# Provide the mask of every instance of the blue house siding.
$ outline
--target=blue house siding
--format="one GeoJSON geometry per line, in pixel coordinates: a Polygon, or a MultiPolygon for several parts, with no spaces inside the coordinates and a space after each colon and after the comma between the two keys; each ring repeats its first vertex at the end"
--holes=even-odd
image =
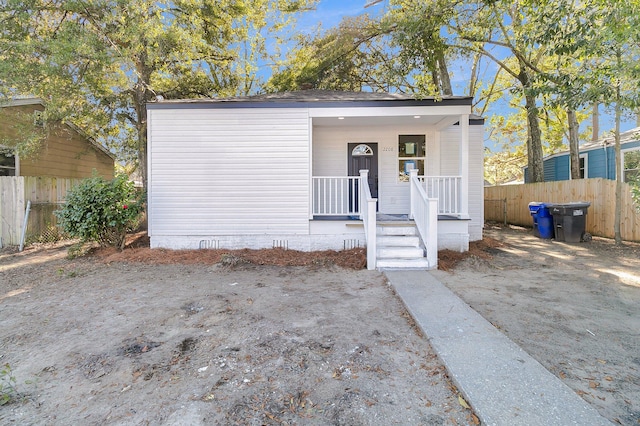
{"type": "MultiPolygon", "coordinates": [[[[587,151],[588,157],[588,177],[590,178],[601,177],[613,180],[615,179],[615,151],[613,146],[608,146],[605,150],[605,148],[594,149],[587,151]]],[[[623,149],[626,147],[631,147],[632,144],[638,145],[638,141],[634,143],[628,143],[623,145],[623,149]]]]}
{"type": "MultiPolygon", "coordinates": [[[[587,173],[586,178],[595,178],[599,177],[614,180],[616,167],[615,160],[615,151],[613,145],[605,146],[601,145],[587,149],[580,149],[580,156],[586,155],[587,173]]],[[[570,179],[570,164],[568,151],[547,157],[543,160],[544,176],[544,181],[557,181],[570,179]]],[[[640,148],[640,140],[623,142],[620,149],[625,150],[636,148],[640,148]]],[[[530,182],[528,170],[528,167],[524,167],[524,177],[525,183],[530,182]]]]}
{"type": "Polygon", "coordinates": [[[570,177],[570,165],[569,156],[555,157],[555,180],[568,180],[570,177]]]}

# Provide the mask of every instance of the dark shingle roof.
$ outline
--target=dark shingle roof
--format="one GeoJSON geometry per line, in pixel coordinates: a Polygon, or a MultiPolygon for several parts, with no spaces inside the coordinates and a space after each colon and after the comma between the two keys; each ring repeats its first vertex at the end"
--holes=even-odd
{"type": "MultiPolygon", "coordinates": [[[[312,102],[335,101],[396,101],[419,100],[415,96],[399,93],[373,92],[357,92],[312,89],[308,90],[304,90],[266,94],[261,94],[252,96],[237,98],[232,98],[229,100],[268,101],[291,101],[312,102]]],[[[457,97],[446,97],[446,99],[465,99],[465,97],[457,97]]],[[[434,100],[434,97],[426,97],[422,99],[434,100]]]]}
{"type": "Polygon", "coordinates": [[[464,96],[449,96],[440,98],[430,97],[419,98],[410,95],[398,93],[364,92],[353,92],[311,89],[307,90],[274,93],[240,97],[224,98],[169,100],[161,100],[152,104],[164,104],[168,103],[195,104],[229,104],[271,104],[275,106],[283,104],[289,105],[302,103],[317,106],[332,106],[360,104],[368,106],[401,103],[408,106],[413,105],[449,104],[458,105],[470,105],[472,98],[464,96]]]}

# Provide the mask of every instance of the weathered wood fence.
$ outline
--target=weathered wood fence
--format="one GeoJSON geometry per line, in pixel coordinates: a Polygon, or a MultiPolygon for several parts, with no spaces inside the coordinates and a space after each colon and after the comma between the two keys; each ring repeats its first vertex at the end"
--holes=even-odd
{"type": "MultiPolygon", "coordinates": [[[[566,181],[548,182],[531,184],[485,187],[484,193],[485,201],[485,220],[491,220],[501,222],[505,221],[505,205],[507,223],[524,226],[532,226],[533,221],[529,211],[528,205],[531,201],[554,203],[563,203],[585,201],[592,203],[587,212],[586,225],[586,231],[594,235],[610,238],[614,238],[615,198],[616,181],[600,178],[566,181]]],[[[640,241],[640,214],[636,209],[631,194],[629,185],[625,183],[623,189],[621,216],[621,236],[624,241],[640,241]]]]}
{"type": "MultiPolygon", "coordinates": [[[[0,179],[0,247],[11,245],[19,245],[24,221],[25,210],[28,200],[34,205],[53,205],[63,203],[67,193],[71,188],[80,183],[81,179],[68,179],[37,177],[2,177],[0,179]]],[[[51,219],[53,208],[33,208],[29,222],[33,224],[50,224],[56,222],[51,219]]]]}

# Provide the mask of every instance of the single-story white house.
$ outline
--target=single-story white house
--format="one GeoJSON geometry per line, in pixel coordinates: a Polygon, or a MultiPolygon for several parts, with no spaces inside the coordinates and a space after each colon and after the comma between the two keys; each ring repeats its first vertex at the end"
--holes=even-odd
{"type": "Polygon", "coordinates": [[[279,247],[305,251],[367,247],[368,268],[436,268],[438,249],[468,250],[469,242],[483,238],[483,118],[471,115],[471,97],[454,97],[417,99],[402,94],[305,90],[301,91],[236,98],[158,101],[148,104],[148,230],[152,248],[190,249],[207,248],[266,248],[279,247]]]}

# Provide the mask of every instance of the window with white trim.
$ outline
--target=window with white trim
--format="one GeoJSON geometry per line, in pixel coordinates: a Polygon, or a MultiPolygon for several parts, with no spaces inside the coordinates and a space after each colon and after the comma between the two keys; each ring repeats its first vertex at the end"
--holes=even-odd
{"type": "Polygon", "coordinates": [[[399,135],[398,142],[398,171],[399,181],[404,182],[409,182],[409,171],[412,169],[418,169],[418,175],[425,175],[426,141],[425,135],[399,135]]]}
{"type": "Polygon", "coordinates": [[[622,151],[622,157],[623,181],[625,182],[636,181],[640,179],[640,147],[636,148],[622,151]]]}
{"type": "Polygon", "coordinates": [[[588,167],[587,154],[581,154],[579,157],[579,167],[580,177],[584,179],[588,177],[588,167]]]}
{"type": "MultiPolygon", "coordinates": [[[[579,174],[580,178],[584,178],[588,177],[588,172],[587,168],[588,166],[587,153],[584,153],[579,155],[579,174]]],[[[569,175],[569,179],[575,179],[572,174],[571,167],[571,159],[569,155],[567,157],[569,172],[568,170],[569,175]]]]}
{"type": "Polygon", "coordinates": [[[12,151],[5,149],[0,148],[0,176],[16,176],[16,158],[12,151]]]}

